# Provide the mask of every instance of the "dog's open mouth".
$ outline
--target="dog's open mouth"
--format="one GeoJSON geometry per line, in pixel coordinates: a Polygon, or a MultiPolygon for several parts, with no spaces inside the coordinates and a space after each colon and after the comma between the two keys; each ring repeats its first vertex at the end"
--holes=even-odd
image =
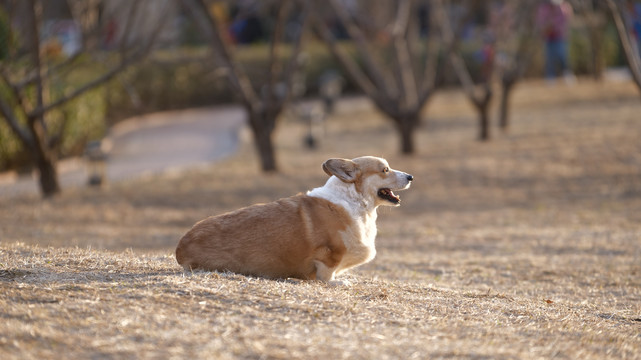
{"type": "Polygon", "coordinates": [[[395,194],[394,193],[390,188],[382,188],[378,190],[378,196],[382,199],[386,200],[392,203],[393,204],[400,204],[401,200],[399,196],[395,194]]]}

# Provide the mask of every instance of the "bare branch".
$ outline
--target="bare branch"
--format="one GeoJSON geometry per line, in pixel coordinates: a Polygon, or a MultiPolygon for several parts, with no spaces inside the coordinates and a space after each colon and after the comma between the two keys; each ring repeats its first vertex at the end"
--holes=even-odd
{"type": "Polygon", "coordinates": [[[526,1],[524,5],[518,10],[517,19],[518,26],[517,31],[518,43],[517,48],[514,52],[513,60],[509,66],[507,73],[503,75],[504,81],[514,82],[521,77],[530,63],[535,49],[531,42],[535,30],[534,17],[531,15],[537,2],[533,1],[526,1]],[[505,79],[506,75],[508,79],[505,79]]]}
{"type": "Polygon", "coordinates": [[[155,26],[151,33],[151,37],[146,41],[146,45],[142,51],[142,56],[148,55],[156,44],[159,37],[163,29],[166,25],[166,20],[168,16],[170,8],[169,2],[166,2],[163,11],[159,14],[162,14],[158,17],[158,21],[155,26]]]}
{"type": "Polygon", "coordinates": [[[281,66],[280,62],[280,58],[278,55],[278,51],[279,45],[282,39],[282,35],[287,13],[287,0],[279,0],[278,5],[278,12],[275,27],[273,31],[270,46],[270,64],[269,66],[267,94],[266,98],[271,103],[275,103],[277,97],[275,88],[281,66]]]}
{"type": "Polygon", "coordinates": [[[634,80],[638,88],[641,89],[641,60],[634,48],[629,37],[629,32],[626,27],[625,22],[621,14],[621,10],[618,4],[613,0],[606,0],[612,14],[621,43],[631,72],[634,80]]]}
{"type": "Polygon", "coordinates": [[[395,23],[392,31],[393,43],[395,50],[395,60],[397,79],[401,92],[400,101],[405,109],[413,109],[419,105],[418,90],[413,69],[408,42],[406,37],[411,7],[411,0],[402,0],[399,4],[395,23]]]}
{"type": "Polygon", "coordinates": [[[86,92],[99,86],[108,81],[120,73],[132,64],[144,57],[146,53],[141,51],[140,54],[136,54],[123,61],[116,67],[99,77],[79,87],[67,95],[45,106],[39,106],[32,111],[28,113],[28,117],[37,117],[42,115],[77,98],[86,92]]]}
{"type": "Polygon", "coordinates": [[[11,92],[11,96],[16,100],[18,104],[21,108],[25,105],[23,103],[23,99],[20,95],[20,90],[18,87],[11,83],[11,79],[9,77],[7,73],[6,74],[3,68],[0,72],[0,77],[6,85],[7,87],[11,92]]]}
{"type": "MultiPolygon", "coordinates": [[[[55,73],[59,76],[61,76],[60,71],[66,68],[68,72],[73,69],[72,65],[86,52],[86,39],[89,35],[89,33],[98,33],[98,28],[97,26],[89,31],[85,31],[83,27],[82,37],[83,41],[82,50],[76,52],[62,61],[52,66],[48,66],[46,70],[42,75],[44,78],[48,78],[55,73]]],[[[22,79],[13,85],[19,91],[32,84],[36,81],[37,75],[37,70],[33,70],[22,79]]],[[[72,16],[76,23],[82,23],[79,19],[81,15],[77,5],[81,4],[85,4],[85,8],[87,6],[84,1],[76,0],[77,1],[67,0],[67,4],[72,13],[72,16]]]]}
{"type": "Polygon", "coordinates": [[[301,20],[300,30],[296,39],[291,58],[290,59],[284,71],[283,78],[287,88],[287,92],[286,101],[288,101],[292,94],[294,76],[299,69],[299,57],[302,47],[302,41],[309,18],[310,14],[310,7],[309,3],[305,1],[301,5],[303,9],[301,20]]]}
{"type": "MultiPolygon", "coordinates": [[[[35,83],[36,87],[36,106],[41,109],[44,105],[43,93],[44,89],[42,77],[41,75],[42,67],[40,55],[40,41],[39,37],[40,31],[38,24],[40,24],[40,17],[42,9],[38,5],[36,0],[30,0],[29,9],[32,18],[31,41],[33,60],[36,73],[35,83]]],[[[27,114],[27,121],[30,123],[36,121],[40,121],[44,129],[47,129],[44,123],[43,114],[45,113],[38,113],[36,114],[27,114]]]]}
{"type": "Polygon", "coordinates": [[[399,3],[395,21],[393,27],[391,31],[393,37],[402,36],[406,33],[408,27],[410,14],[412,6],[412,0],[400,0],[399,3]]]}
{"type": "MultiPolygon", "coordinates": [[[[397,91],[385,80],[383,68],[376,61],[376,56],[370,49],[364,35],[358,26],[354,22],[351,16],[345,8],[342,2],[338,0],[330,0],[329,2],[349,34],[362,58],[369,75],[371,76],[379,91],[393,95],[397,91]]],[[[390,96],[395,98],[398,96],[390,96]]]]}
{"type": "Polygon", "coordinates": [[[339,47],[336,40],[327,26],[322,19],[319,18],[318,11],[312,11],[311,19],[320,37],[328,44],[329,48],[333,55],[343,67],[347,73],[365,94],[376,102],[382,102],[381,93],[380,95],[379,90],[363,72],[355,61],[339,47]]]}
{"type": "Polygon", "coordinates": [[[456,74],[460,81],[464,91],[475,105],[477,107],[482,100],[480,96],[476,93],[476,87],[472,78],[462,57],[457,48],[458,43],[457,40],[459,37],[455,36],[452,26],[443,4],[442,0],[439,0],[434,2],[438,5],[438,10],[441,14],[441,25],[444,41],[448,46],[448,57],[456,74]]]}
{"type": "Polygon", "coordinates": [[[436,85],[436,76],[439,56],[439,52],[441,45],[441,41],[434,35],[440,26],[441,18],[438,11],[434,11],[434,5],[430,5],[432,6],[429,13],[430,18],[429,21],[430,28],[428,30],[428,36],[426,42],[426,57],[422,82],[420,87],[419,98],[419,103],[424,103],[431,94],[436,85]]]}
{"type": "Polygon", "coordinates": [[[102,75],[77,88],[72,92],[45,106],[40,104],[32,111],[27,114],[28,118],[36,117],[40,117],[46,113],[75,99],[86,92],[99,86],[110,80],[133,64],[141,60],[149,54],[153,47],[159,35],[161,27],[165,25],[164,20],[166,17],[169,7],[165,6],[152,33],[151,37],[146,44],[146,46],[135,53],[127,57],[122,59],[118,65],[102,75]]]}
{"type": "Polygon", "coordinates": [[[215,16],[209,13],[206,5],[203,0],[182,0],[182,2],[192,14],[194,19],[203,31],[209,34],[211,40],[210,44],[216,55],[218,55],[222,67],[226,69],[226,73],[229,79],[231,84],[241,96],[244,102],[252,108],[256,108],[260,106],[261,102],[252,87],[250,80],[246,75],[235,63],[232,59],[228,48],[221,36],[220,26],[215,16]]]}
{"type": "MultiPolygon", "coordinates": [[[[42,76],[46,78],[50,77],[54,73],[56,73],[62,69],[71,65],[80,57],[83,53],[79,51],[74,54],[63,61],[53,66],[49,67],[45,71],[42,76]]],[[[40,72],[36,68],[24,78],[15,84],[15,88],[19,91],[32,84],[36,81],[37,77],[40,72]]]]}
{"type": "Polygon", "coordinates": [[[132,1],[131,3],[130,10],[127,16],[127,21],[126,21],[120,45],[120,53],[123,60],[128,50],[129,40],[132,33],[131,29],[135,21],[138,12],[139,6],[143,1],[132,1]]]}

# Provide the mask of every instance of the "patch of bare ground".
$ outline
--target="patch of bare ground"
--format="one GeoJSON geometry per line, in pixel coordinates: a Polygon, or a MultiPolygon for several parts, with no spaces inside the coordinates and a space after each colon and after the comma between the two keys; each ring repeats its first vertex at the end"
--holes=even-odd
{"type": "Polygon", "coordinates": [[[338,358],[353,359],[494,358],[641,359],[641,100],[631,84],[581,82],[575,87],[550,87],[534,82],[516,89],[512,128],[508,134],[495,133],[491,143],[476,143],[476,117],[460,93],[440,93],[429,106],[425,125],[417,132],[418,155],[400,157],[395,130],[376,111],[341,109],[328,122],[320,151],[303,150],[304,125],[285,118],[276,135],[282,173],[261,176],[250,143],[229,160],[201,169],[115,184],[104,190],[76,189],[48,201],[25,197],[2,200],[0,210],[0,358],[245,358],[338,358]],[[220,273],[184,274],[173,259],[173,246],[188,228],[203,217],[258,202],[264,202],[319,186],[327,179],[319,165],[330,156],[353,157],[365,154],[385,156],[393,166],[417,177],[411,189],[402,193],[402,207],[380,209],[376,260],[346,275],[352,286],[331,287],[318,282],[278,281],[220,273]]]}

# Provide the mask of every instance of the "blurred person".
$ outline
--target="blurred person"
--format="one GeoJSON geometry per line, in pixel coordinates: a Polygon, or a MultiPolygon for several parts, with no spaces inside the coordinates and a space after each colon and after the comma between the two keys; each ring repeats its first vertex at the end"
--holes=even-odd
{"type": "Polygon", "coordinates": [[[566,0],[545,0],[538,6],[536,17],[536,24],[545,42],[545,75],[548,81],[553,81],[558,75],[557,70],[559,67],[567,83],[574,83],[575,77],[569,68],[568,57],[568,44],[567,40],[568,36],[569,22],[573,14],[571,5],[566,0]]]}

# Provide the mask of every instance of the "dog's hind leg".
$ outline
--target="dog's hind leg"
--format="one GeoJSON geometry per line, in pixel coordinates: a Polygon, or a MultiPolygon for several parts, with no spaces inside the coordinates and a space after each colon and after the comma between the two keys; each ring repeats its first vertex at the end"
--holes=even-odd
{"type": "Polygon", "coordinates": [[[345,281],[335,280],[334,277],[337,267],[330,268],[326,264],[319,260],[315,260],[314,263],[316,267],[316,279],[327,283],[331,285],[349,285],[349,283],[345,281]]]}
{"type": "Polygon", "coordinates": [[[330,282],[330,281],[334,280],[334,275],[336,268],[337,267],[331,268],[326,265],[326,264],[319,260],[315,260],[314,263],[316,267],[316,279],[319,280],[326,282],[330,282]]]}

